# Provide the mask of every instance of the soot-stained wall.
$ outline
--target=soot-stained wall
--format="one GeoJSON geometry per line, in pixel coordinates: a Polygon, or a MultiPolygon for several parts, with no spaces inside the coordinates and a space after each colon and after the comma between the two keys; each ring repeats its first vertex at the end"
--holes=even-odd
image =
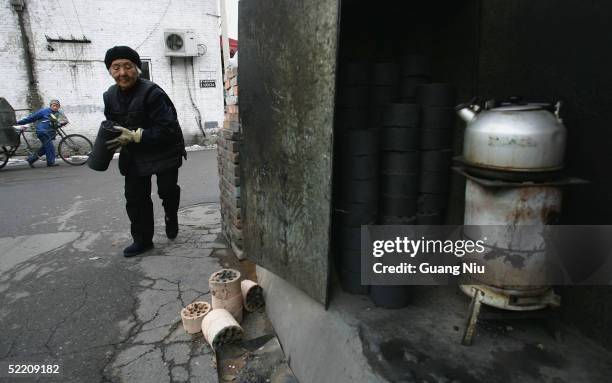
{"type": "Polygon", "coordinates": [[[587,2],[575,0],[555,1],[515,1],[490,0],[482,2],[482,24],[479,59],[479,95],[486,97],[499,97],[511,94],[518,94],[533,100],[562,100],[564,104],[561,113],[568,131],[567,161],[568,173],[586,178],[592,182],[588,187],[567,190],[564,208],[564,224],[612,224],[612,178],[610,174],[612,131],[610,127],[612,116],[612,53],[608,47],[612,46],[612,35],[609,24],[609,16],[612,11],[612,3],[604,1],[593,1],[587,2]]]}
{"type": "MultiPolygon", "coordinates": [[[[563,224],[612,224],[612,218],[612,151],[610,147],[612,140],[612,49],[612,35],[609,24],[609,16],[612,12],[612,3],[604,1],[555,0],[521,1],[487,0],[481,2],[481,22],[478,76],[478,95],[484,98],[519,94],[528,99],[550,101],[563,100],[563,107],[561,113],[568,131],[567,170],[569,174],[585,178],[592,182],[587,186],[569,189],[565,192],[562,220],[563,224]]],[[[609,322],[612,317],[612,289],[608,287],[574,288],[563,290],[563,310],[565,319],[575,324],[585,333],[597,339],[608,347],[612,347],[612,331],[609,322]]]]}

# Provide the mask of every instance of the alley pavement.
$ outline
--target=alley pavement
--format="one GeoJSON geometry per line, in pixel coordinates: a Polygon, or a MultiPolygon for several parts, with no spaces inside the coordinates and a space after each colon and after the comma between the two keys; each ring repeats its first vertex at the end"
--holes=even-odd
{"type": "MultiPolygon", "coordinates": [[[[217,373],[213,353],[200,334],[190,335],[183,330],[179,313],[181,308],[197,299],[209,300],[208,278],[211,273],[235,261],[221,234],[219,206],[215,195],[217,186],[215,151],[193,153],[181,170],[183,201],[179,214],[180,232],[176,241],[169,241],[164,235],[163,214],[158,199],[154,194],[156,220],[155,249],[140,256],[128,259],[121,256],[122,249],[131,242],[122,197],[123,181],[114,168],[107,173],[97,173],[82,167],[63,166],[47,169],[14,168],[0,171],[2,225],[0,235],[0,368],[9,364],[56,364],[60,366],[60,375],[21,378],[17,381],[106,382],[217,382],[217,373]]],[[[1,370],[0,381],[16,381],[1,370]]]]}

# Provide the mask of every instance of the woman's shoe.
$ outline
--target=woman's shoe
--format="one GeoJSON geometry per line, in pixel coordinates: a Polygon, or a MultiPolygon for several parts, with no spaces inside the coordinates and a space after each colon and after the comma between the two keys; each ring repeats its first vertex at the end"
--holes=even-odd
{"type": "Polygon", "coordinates": [[[178,223],[178,219],[177,215],[175,215],[172,217],[165,216],[165,229],[167,237],[172,240],[176,238],[178,234],[179,228],[178,223]]]}
{"type": "Polygon", "coordinates": [[[142,244],[135,242],[129,246],[125,248],[123,253],[125,258],[126,257],[132,257],[143,253],[154,248],[153,243],[146,244],[142,244]]]}

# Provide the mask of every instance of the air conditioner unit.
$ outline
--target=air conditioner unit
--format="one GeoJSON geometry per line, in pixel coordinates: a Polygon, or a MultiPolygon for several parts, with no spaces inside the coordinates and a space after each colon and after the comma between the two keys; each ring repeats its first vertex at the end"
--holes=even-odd
{"type": "Polygon", "coordinates": [[[198,56],[197,43],[194,30],[176,29],[168,29],[164,31],[164,37],[165,55],[175,57],[187,57],[198,56]]]}

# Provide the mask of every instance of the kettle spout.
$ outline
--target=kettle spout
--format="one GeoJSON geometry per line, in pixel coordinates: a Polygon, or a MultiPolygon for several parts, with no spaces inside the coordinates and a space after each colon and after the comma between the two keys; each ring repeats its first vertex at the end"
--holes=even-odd
{"type": "Polygon", "coordinates": [[[468,105],[462,104],[464,105],[459,105],[456,109],[458,116],[466,122],[468,123],[475,119],[481,108],[477,105],[468,105]]]}

